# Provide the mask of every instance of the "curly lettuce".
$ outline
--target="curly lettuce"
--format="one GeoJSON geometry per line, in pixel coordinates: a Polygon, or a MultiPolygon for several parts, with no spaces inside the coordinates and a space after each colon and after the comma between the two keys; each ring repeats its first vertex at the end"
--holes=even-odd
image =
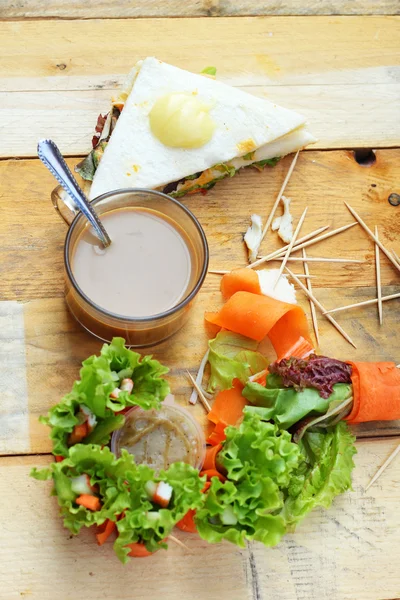
{"type": "Polygon", "coordinates": [[[131,491],[130,504],[123,517],[117,524],[118,536],[114,544],[114,549],[120,561],[126,564],[130,550],[129,545],[137,542],[144,543],[148,551],[153,552],[159,549],[168,547],[164,540],[168,537],[176,523],[190,510],[199,508],[205,499],[202,493],[206,477],[200,477],[198,470],[183,462],[176,462],[171,465],[168,470],[161,471],[156,478],[153,470],[146,465],[138,465],[136,471],[127,473],[126,480],[131,491]],[[146,492],[146,485],[149,481],[169,483],[173,490],[172,498],[167,508],[161,508],[153,503],[146,492]]]}
{"type": "Polygon", "coordinates": [[[204,499],[202,491],[206,479],[199,476],[198,470],[185,463],[178,462],[171,465],[169,469],[156,476],[152,469],[144,465],[135,465],[134,457],[122,449],[121,457],[117,459],[108,447],[102,448],[97,445],[89,445],[77,444],[70,449],[69,457],[60,462],[52,463],[50,467],[42,470],[33,469],[30,475],[39,480],[52,479],[54,485],[52,494],[57,496],[64,525],[74,536],[84,527],[103,524],[107,519],[116,522],[118,535],[113,548],[123,564],[127,562],[130,548],[126,545],[137,542],[143,543],[150,552],[167,547],[164,541],[175,525],[189,510],[200,507],[204,499]],[[87,475],[101,504],[100,510],[92,511],[75,503],[80,494],[75,491],[74,482],[80,475],[87,475]],[[167,507],[163,509],[150,498],[145,486],[149,482],[157,483],[162,481],[167,483],[173,488],[172,497],[167,507]]]}
{"type": "Polygon", "coordinates": [[[211,543],[227,540],[243,547],[247,540],[257,540],[268,546],[275,546],[287,531],[291,531],[316,506],[329,507],[336,496],[351,488],[351,473],[354,467],[353,457],[355,453],[354,438],[349,431],[346,423],[342,422],[322,432],[307,432],[299,444],[293,444],[290,433],[264,420],[261,409],[257,412],[250,412],[247,407],[242,424],[238,427],[229,427],[225,430],[227,438],[218,456],[218,466],[226,474],[227,480],[223,483],[216,478],[212,479],[211,487],[205,496],[204,504],[197,512],[195,520],[198,531],[201,537],[211,543]]]}
{"type": "Polygon", "coordinates": [[[274,424],[264,421],[259,414],[246,413],[240,427],[226,427],[226,439],[218,457],[219,467],[226,473],[227,479],[223,484],[217,478],[213,479],[202,508],[197,511],[195,520],[200,537],[214,544],[224,539],[243,547],[247,540],[259,540],[267,546],[276,545],[284,534],[286,530],[284,518],[280,515],[291,479],[291,474],[298,468],[300,461],[300,451],[298,446],[292,442],[290,434],[281,430],[274,424]]]}
{"type": "Polygon", "coordinates": [[[169,370],[150,356],[142,356],[125,347],[123,338],[114,338],[110,344],[104,344],[99,357],[94,355],[83,361],[79,380],[74,383],[72,391],[65,395],[61,402],[51,408],[47,416],[39,418],[41,422],[51,427],[50,437],[53,443],[53,454],[67,457],[69,445],[68,439],[75,426],[81,424],[85,418],[85,411],[93,415],[95,424],[90,434],[84,439],[84,443],[96,443],[102,445],[109,443],[111,433],[123,425],[124,417],[119,412],[128,407],[139,406],[144,409],[159,408],[163,400],[169,392],[169,385],[162,376],[169,370]],[[124,378],[131,378],[134,384],[132,392],[121,391],[116,399],[111,398],[111,394],[124,378]]]}
{"type": "Polygon", "coordinates": [[[313,415],[322,415],[326,413],[330,406],[341,403],[352,395],[352,384],[339,383],[334,385],[332,394],[327,398],[322,398],[318,390],[314,388],[304,388],[298,391],[293,387],[284,387],[280,376],[270,373],[267,378],[266,386],[253,382],[248,382],[241,394],[255,406],[245,409],[250,411],[257,412],[257,407],[262,407],[261,413],[265,419],[272,420],[282,428],[287,429],[304,418],[313,415]]]}
{"type": "Polygon", "coordinates": [[[227,331],[223,331],[218,333],[214,339],[209,341],[209,362],[211,370],[208,386],[208,390],[212,393],[217,389],[230,389],[233,385],[233,379],[238,378],[244,385],[250,376],[263,370],[267,367],[268,361],[263,355],[256,351],[259,343],[239,334],[227,331]]]}
{"type": "Polygon", "coordinates": [[[64,525],[74,535],[78,534],[82,527],[89,527],[93,525],[100,525],[108,519],[115,521],[120,514],[131,505],[130,493],[126,481],[126,477],[137,469],[133,457],[125,449],[118,460],[108,447],[102,448],[97,445],[89,445],[77,444],[69,449],[69,456],[62,461],[52,463],[49,468],[41,470],[33,469],[30,475],[39,480],[52,479],[54,484],[52,495],[57,496],[64,525]],[[96,511],[89,510],[83,506],[77,505],[75,501],[80,494],[73,490],[73,479],[81,475],[89,475],[91,486],[97,486],[96,494],[101,500],[101,509],[96,511]]]}
{"type": "Polygon", "coordinates": [[[335,426],[330,428],[325,432],[307,432],[299,443],[299,447],[302,455],[302,460],[298,468],[293,475],[288,490],[288,495],[281,514],[285,521],[289,530],[293,530],[296,525],[314,508],[320,506],[327,509],[337,495],[351,489],[351,475],[354,465],[353,457],[357,450],[354,445],[355,439],[345,422],[341,421],[335,426]]]}

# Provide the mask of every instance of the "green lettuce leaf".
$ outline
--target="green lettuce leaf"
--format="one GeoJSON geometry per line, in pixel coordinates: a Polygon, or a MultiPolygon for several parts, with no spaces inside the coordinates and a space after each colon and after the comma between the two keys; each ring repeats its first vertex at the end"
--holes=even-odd
{"type": "Polygon", "coordinates": [[[268,366],[268,360],[257,351],[258,343],[242,335],[227,331],[222,331],[217,334],[216,338],[209,341],[209,361],[211,369],[210,377],[208,385],[208,389],[212,394],[217,389],[228,389],[232,387],[234,378],[238,379],[245,384],[250,376],[263,370],[268,366]]]}
{"type": "MultiPolygon", "coordinates": [[[[297,391],[293,388],[284,388],[278,375],[270,374],[267,378],[267,382],[265,387],[257,383],[252,382],[248,382],[242,392],[244,397],[256,407],[262,407],[267,410],[261,412],[264,419],[272,420],[282,428],[287,429],[305,417],[317,414],[325,414],[330,406],[335,404],[339,404],[351,396],[352,392],[351,385],[345,384],[335,384],[331,396],[327,399],[322,398],[317,390],[313,388],[306,388],[301,391],[297,391]]],[[[250,412],[254,411],[253,407],[246,407],[246,411],[250,412]]]]}
{"type": "Polygon", "coordinates": [[[169,370],[150,356],[142,356],[125,347],[123,338],[114,338],[110,344],[104,344],[100,356],[93,355],[84,361],[80,373],[80,380],[75,382],[71,392],[65,395],[60,403],[51,408],[47,416],[39,418],[41,422],[51,427],[50,437],[53,442],[53,454],[68,456],[68,437],[76,425],[83,422],[84,416],[81,411],[82,406],[87,407],[96,418],[96,425],[84,443],[97,443],[103,445],[109,442],[111,433],[122,426],[124,421],[123,416],[114,414],[128,407],[139,406],[144,409],[159,408],[163,400],[169,392],[169,385],[162,376],[169,370]],[[109,398],[111,393],[128,376],[135,383],[132,392],[122,391],[117,399],[109,398]]]}
{"type": "Polygon", "coordinates": [[[206,477],[200,477],[197,469],[180,462],[172,464],[169,469],[156,476],[152,469],[144,465],[136,465],[133,456],[123,449],[118,460],[108,447],[102,448],[97,445],[75,444],[69,451],[69,457],[60,462],[53,462],[48,468],[42,470],[32,469],[31,476],[39,480],[52,479],[54,486],[52,494],[57,496],[65,527],[75,535],[84,527],[103,524],[107,519],[117,522],[118,536],[114,546],[115,552],[122,562],[127,562],[130,549],[126,545],[138,541],[144,543],[149,551],[154,551],[167,545],[163,542],[176,524],[190,509],[198,509],[205,499],[202,491],[206,477]],[[81,475],[89,475],[91,485],[96,486],[96,493],[101,503],[101,510],[91,511],[75,503],[79,494],[74,491],[73,479],[81,475]],[[146,492],[145,486],[148,481],[158,482],[163,481],[173,487],[173,494],[168,507],[163,508],[153,503],[146,492]]]}
{"type": "Polygon", "coordinates": [[[62,461],[52,463],[50,467],[40,471],[33,469],[30,476],[40,480],[52,479],[54,486],[52,494],[57,496],[61,514],[65,526],[75,535],[84,527],[103,524],[107,519],[115,521],[118,516],[131,505],[130,492],[126,480],[129,474],[134,472],[137,468],[131,455],[124,450],[118,460],[108,447],[102,448],[98,445],[89,445],[77,444],[69,449],[69,456],[62,461]],[[91,485],[96,485],[98,490],[97,494],[100,499],[102,506],[99,511],[91,511],[82,506],[77,505],[75,501],[79,494],[72,490],[72,478],[85,474],[89,476],[91,485]]]}
{"type": "Polygon", "coordinates": [[[216,67],[212,66],[208,66],[201,71],[201,75],[202,74],[210,75],[215,77],[217,72],[217,71],[216,67]]]}
{"type": "Polygon", "coordinates": [[[247,413],[239,427],[228,427],[225,431],[227,437],[218,456],[218,463],[226,474],[227,480],[222,484],[217,478],[213,478],[203,506],[197,512],[195,519],[200,536],[211,543],[215,543],[224,539],[243,547],[246,540],[258,540],[268,546],[276,545],[286,531],[284,518],[280,515],[290,482],[292,474],[299,467],[300,451],[297,445],[291,442],[291,437],[288,432],[279,430],[276,425],[264,421],[260,415],[247,413]]]}
{"type": "Polygon", "coordinates": [[[130,550],[126,545],[138,542],[144,543],[148,551],[153,552],[161,548],[168,548],[167,544],[163,541],[171,532],[176,523],[191,509],[196,509],[200,507],[205,499],[202,493],[206,477],[200,478],[198,471],[189,465],[181,462],[176,462],[171,465],[167,471],[161,471],[157,477],[152,469],[144,465],[139,465],[134,473],[128,472],[126,479],[131,491],[131,503],[129,509],[125,511],[124,517],[117,522],[118,536],[113,547],[120,561],[126,564],[130,550]],[[161,508],[150,501],[145,489],[145,484],[150,481],[163,481],[169,484],[173,489],[172,498],[167,508],[161,508]]]}
{"type": "Polygon", "coordinates": [[[258,161],[255,162],[250,165],[249,166],[257,168],[258,170],[262,170],[265,166],[274,167],[281,158],[282,157],[276,157],[269,159],[265,159],[258,161]]]}
{"type": "Polygon", "coordinates": [[[292,479],[288,496],[285,502],[281,515],[284,519],[289,529],[293,529],[312,509],[318,506],[329,508],[335,496],[351,489],[351,475],[354,465],[353,457],[356,452],[354,444],[355,439],[345,422],[342,421],[325,432],[306,432],[299,444],[303,459],[292,479]]]}

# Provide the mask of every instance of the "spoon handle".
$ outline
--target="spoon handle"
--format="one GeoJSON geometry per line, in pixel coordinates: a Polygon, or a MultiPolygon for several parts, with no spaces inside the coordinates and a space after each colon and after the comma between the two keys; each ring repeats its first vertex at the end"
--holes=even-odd
{"type": "Polygon", "coordinates": [[[95,211],[74,177],[59,150],[57,146],[52,140],[45,139],[38,142],[37,152],[40,159],[74,201],[80,210],[90,222],[104,246],[107,247],[112,243],[104,227],[95,211]]]}

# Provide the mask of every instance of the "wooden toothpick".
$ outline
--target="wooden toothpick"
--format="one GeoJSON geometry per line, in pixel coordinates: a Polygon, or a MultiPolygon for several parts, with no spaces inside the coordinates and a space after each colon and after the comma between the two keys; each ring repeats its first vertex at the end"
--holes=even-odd
{"type": "MultiPolygon", "coordinates": [[[[330,314],[339,312],[353,308],[358,307],[365,306],[377,303],[379,299],[375,298],[373,299],[364,301],[340,307],[326,311],[323,314],[329,315],[330,314]]],[[[394,299],[400,298],[400,293],[390,295],[381,297],[381,302],[388,301],[394,299]]]]}
{"type": "Polygon", "coordinates": [[[190,553],[192,553],[192,552],[189,547],[180,540],[174,536],[172,535],[168,535],[168,539],[177,545],[183,548],[190,553]]]}
{"type": "Polygon", "coordinates": [[[306,286],[290,271],[288,267],[286,267],[287,272],[291,275],[296,282],[301,288],[309,299],[311,299],[316,306],[326,317],[331,323],[348,342],[356,349],[356,346],[348,334],[344,330],[327,312],[321,303],[317,300],[313,294],[309,292],[306,286]]]}
{"type": "Polygon", "coordinates": [[[306,216],[307,210],[308,212],[308,207],[306,207],[303,212],[301,216],[291,240],[289,244],[284,257],[274,284],[274,289],[275,289],[282,274],[294,245],[303,223],[306,216]]]}
{"type": "MultiPolygon", "coordinates": [[[[379,247],[375,242],[375,258],[376,280],[377,294],[379,323],[382,325],[383,321],[382,298],[381,279],[379,247]]],[[[379,239],[378,234],[378,228],[375,224],[375,235],[377,240],[379,239]]]]}
{"type": "Polygon", "coordinates": [[[383,464],[374,475],[365,489],[366,492],[373,484],[382,474],[384,471],[394,459],[400,451],[400,444],[398,444],[398,445],[383,464]]]}
{"type": "MultiPolygon", "coordinates": [[[[356,259],[336,258],[314,257],[309,257],[305,260],[304,258],[300,257],[294,257],[290,256],[287,260],[289,262],[319,262],[342,263],[346,263],[346,264],[350,263],[359,264],[364,263],[367,261],[356,259]]],[[[267,262],[280,261],[286,260],[281,257],[276,257],[267,262]]]]}
{"type": "Polygon", "coordinates": [[[291,176],[298,158],[299,152],[298,150],[294,157],[277,197],[271,211],[264,228],[262,234],[261,241],[263,240],[271,224],[280,201],[287,184],[291,176]]]}
{"type": "Polygon", "coordinates": [[[187,371],[187,375],[192,383],[198,394],[200,400],[207,412],[211,412],[211,407],[204,395],[203,391],[202,390],[193,377],[189,371],[187,371]]]}
{"type": "Polygon", "coordinates": [[[400,258],[398,254],[396,253],[394,249],[391,250],[393,251],[391,251],[394,257],[400,266],[400,258]]]}
{"type": "MultiPolygon", "coordinates": [[[[319,332],[318,324],[315,305],[309,297],[310,308],[316,342],[318,347],[320,345],[319,332]]],[[[306,276],[310,276],[309,270],[308,263],[304,261],[303,266],[306,276]]],[[[311,281],[307,278],[307,288],[311,295],[312,293],[312,286],[311,281]]],[[[303,247],[302,251],[302,255],[305,261],[307,258],[306,251],[303,247]]]]}
{"type": "MultiPolygon", "coordinates": [[[[209,270],[208,273],[213,274],[219,275],[223,275],[227,273],[229,273],[229,271],[225,270],[209,270]]],[[[314,279],[318,277],[315,275],[309,275],[301,274],[297,274],[297,277],[302,278],[308,279],[312,278],[314,279]]]]}
{"type": "Polygon", "coordinates": [[[384,253],[397,270],[400,272],[400,266],[392,255],[379,240],[369,228],[366,224],[353,208],[345,202],[344,203],[348,209],[361,226],[375,242],[379,246],[380,250],[384,253]]]}

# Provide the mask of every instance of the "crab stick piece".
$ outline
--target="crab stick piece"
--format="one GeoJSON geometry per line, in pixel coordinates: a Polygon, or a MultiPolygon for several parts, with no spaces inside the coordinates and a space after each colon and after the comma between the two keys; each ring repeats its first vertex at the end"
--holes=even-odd
{"type": "Polygon", "coordinates": [[[126,391],[130,394],[132,391],[134,386],[134,382],[130,378],[126,378],[124,379],[123,379],[120,386],[120,390],[122,391],[126,391]]]}

